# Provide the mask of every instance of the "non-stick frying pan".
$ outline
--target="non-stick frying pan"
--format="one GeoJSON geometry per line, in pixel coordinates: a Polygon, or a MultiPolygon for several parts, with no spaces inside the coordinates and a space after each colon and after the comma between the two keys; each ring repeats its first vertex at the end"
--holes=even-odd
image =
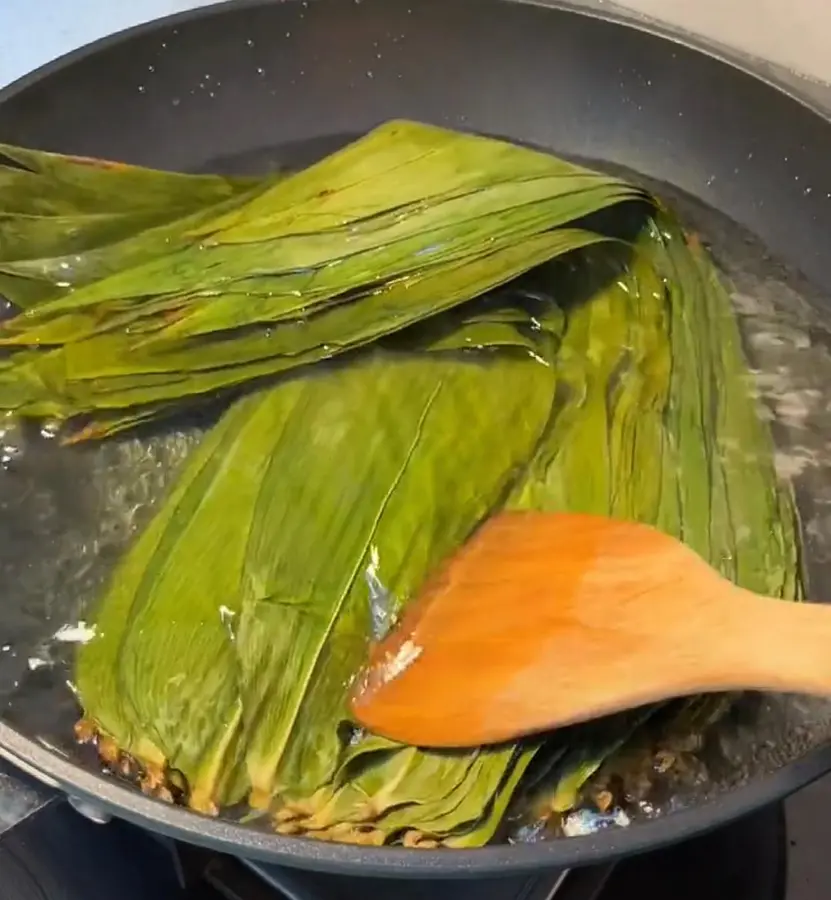
{"type": "MultiPolygon", "coordinates": [[[[821,321],[823,295],[831,296],[831,122],[782,87],[733,63],[607,15],[580,11],[556,0],[513,2],[509,0],[237,0],[119,34],[43,68],[0,93],[0,141],[182,170],[258,171],[269,166],[302,164],[387,118],[406,117],[505,137],[581,158],[610,162],[680,189],[681,206],[702,220],[705,235],[748,298],[755,291],[766,316],[787,318],[810,304],[821,321]]],[[[795,708],[800,715],[784,716],[778,731],[753,736],[764,715],[732,733],[745,741],[744,757],[764,764],[739,766],[722,777],[718,790],[705,786],[658,820],[585,837],[461,852],[358,848],[269,835],[222,819],[209,819],[153,801],[79,764],[41,739],[44,716],[3,713],[0,731],[1,754],[72,795],[158,831],[250,858],[348,873],[446,877],[590,863],[685,838],[785,796],[831,768],[827,706],[757,700],[757,708],[795,708]]],[[[28,519],[6,514],[0,521],[0,566],[5,587],[0,605],[0,645],[13,644],[17,657],[54,630],[66,612],[37,599],[55,587],[40,580],[38,561],[50,556],[61,537],[28,519]]],[[[815,473],[800,485],[814,595],[831,594],[825,562],[822,482],[815,473]]],[[[50,468],[38,502],[70,506],[83,500],[70,469],[50,468]]],[[[828,336],[819,324],[800,331],[805,360],[828,336]]],[[[0,680],[21,677],[21,672],[0,654],[0,680]]]]}

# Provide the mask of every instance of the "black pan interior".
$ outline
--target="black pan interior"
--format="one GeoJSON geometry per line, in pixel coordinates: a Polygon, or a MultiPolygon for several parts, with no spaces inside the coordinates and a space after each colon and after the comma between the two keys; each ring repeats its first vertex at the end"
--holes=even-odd
{"type": "MultiPolygon", "coordinates": [[[[483,0],[299,0],[247,2],[235,1],[118,35],[35,73],[0,94],[0,141],[188,171],[252,172],[304,164],[387,118],[406,117],[500,136],[641,173],[660,185],[705,234],[746,298],[755,299],[764,312],[758,334],[777,319],[809,332],[809,345],[824,353],[823,295],[831,295],[831,273],[826,264],[831,227],[831,124],[805,104],[737,67],[658,35],[557,4],[483,0]]],[[[784,795],[831,767],[831,753],[820,749],[791,722],[787,745],[772,748],[765,771],[745,773],[712,799],[708,792],[657,822],[565,841],[455,853],[413,852],[333,846],[265,835],[222,821],[207,820],[158,804],[102,779],[26,737],[38,726],[10,716],[17,731],[0,722],[0,745],[69,788],[160,830],[243,855],[316,868],[378,874],[462,876],[543,866],[573,865],[647,848],[703,830],[784,795]]],[[[801,490],[817,534],[808,533],[815,593],[826,580],[821,504],[824,485],[807,478],[801,490]]],[[[5,579],[36,563],[31,541],[61,540],[32,526],[23,538],[15,521],[0,526],[14,560],[2,566],[5,579]]],[[[28,625],[33,638],[51,635],[56,625],[45,601],[28,625]]],[[[82,483],[67,504],[83,503],[82,483]]],[[[58,469],[51,474],[58,485],[71,476],[58,469]]],[[[34,577],[33,595],[45,589],[34,577]]]]}

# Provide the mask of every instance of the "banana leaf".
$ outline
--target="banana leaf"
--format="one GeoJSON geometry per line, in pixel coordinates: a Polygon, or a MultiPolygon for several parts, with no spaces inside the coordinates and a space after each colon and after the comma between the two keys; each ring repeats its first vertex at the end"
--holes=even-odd
{"type": "MultiPolygon", "coordinates": [[[[551,332],[539,330],[535,359],[524,348],[462,354],[376,350],[349,365],[317,369],[240,400],[211,432],[164,507],[121,564],[97,613],[96,638],[79,650],[75,678],[85,713],[97,730],[145,765],[167,765],[185,775],[193,808],[205,810],[240,799],[247,789],[253,806],[309,800],[330,782],[343,747],[339,731],[349,680],[366,652],[370,614],[365,572],[375,562],[382,582],[400,604],[410,596],[425,576],[497,504],[539,440],[554,398],[552,356],[555,344],[551,332]]],[[[498,786],[506,763],[500,759],[491,780],[498,786]]]]}
{"type": "MultiPolygon", "coordinates": [[[[41,351],[12,356],[14,364],[0,384],[0,408],[31,416],[114,418],[126,422],[134,412],[140,421],[167,412],[174,403],[264,378],[354,349],[470,300],[551,258],[614,235],[578,227],[592,215],[613,206],[650,203],[641,189],[527,148],[407,122],[391,122],[308,169],[273,183],[258,183],[218,208],[203,208],[188,219],[162,226],[123,241],[118,253],[80,261],[81,272],[99,274],[3,325],[0,344],[41,351]]],[[[1,269],[9,276],[46,278],[65,285],[67,261],[63,259],[8,262],[1,269]]]]}
{"type": "MultiPolygon", "coordinates": [[[[0,143],[0,294],[23,310],[51,298],[65,295],[69,289],[118,270],[123,260],[106,265],[102,258],[112,259],[111,247],[175,221],[181,224],[166,231],[170,236],[202,223],[205,208],[214,208],[214,215],[233,208],[233,200],[252,193],[264,181],[260,179],[181,175],[101,160],[27,150],[0,143]]],[[[166,248],[158,244],[155,252],[166,248]]]]}

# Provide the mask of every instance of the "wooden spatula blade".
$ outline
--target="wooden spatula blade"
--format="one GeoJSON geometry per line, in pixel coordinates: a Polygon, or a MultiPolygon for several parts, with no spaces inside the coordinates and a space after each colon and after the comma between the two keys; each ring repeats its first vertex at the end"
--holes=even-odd
{"type": "Polygon", "coordinates": [[[377,733],[404,742],[437,747],[455,747],[497,742],[636,705],[685,689],[694,660],[679,660],[679,673],[662,671],[680,632],[691,624],[690,593],[707,594],[722,580],[684,546],[650,528],[590,515],[502,514],[490,520],[435,577],[393,633],[376,648],[353,696],[352,710],[358,721],[377,733]]]}

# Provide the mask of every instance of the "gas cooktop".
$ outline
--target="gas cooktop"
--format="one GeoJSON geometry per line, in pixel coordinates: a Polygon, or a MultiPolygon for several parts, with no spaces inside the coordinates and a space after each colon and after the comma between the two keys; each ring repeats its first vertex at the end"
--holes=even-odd
{"type": "Polygon", "coordinates": [[[737,900],[784,900],[787,844],[783,810],[779,805],[687,843],[610,865],[567,871],[482,880],[410,881],[339,876],[293,870],[236,859],[158,838],[123,822],[94,823],[54,795],[0,764],[0,899],[5,900],[190,900],[390,900],[415,900],[419,898],[465,900],[601,900],[690,900],[710,897],[737,900]]]}

